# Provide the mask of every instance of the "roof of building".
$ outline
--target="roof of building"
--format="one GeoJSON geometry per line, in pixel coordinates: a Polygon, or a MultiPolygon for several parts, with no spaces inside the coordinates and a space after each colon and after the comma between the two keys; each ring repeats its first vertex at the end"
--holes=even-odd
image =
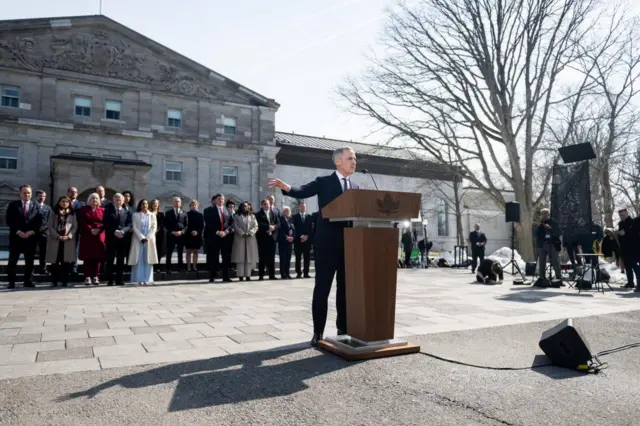
{"type": "Polygon", "coordinates": [[[277,109],[281,106],[273,99],[260,94],[232,80],[185,56],[126,26],[104,15],[76,15],[78,16],[32,18],[5,20],[0,20],[0,32],[5,31],[13,31],[28,28],[67,28],[71,27],[75,24],[80,25],[86,25],[94,23],[110,26],[135,39],[142,40],[155,47],[161,54],[165,55],[169,53],[182,60],[182,62],[190,65],[195,68],[202,70],[207,74],[216,78],[231,88],[242,92],[260,104],[272,108],[277,109]]]}
{"type": "Polygon", "coordinates": [[[399,148],[362,143],[321,137],[282,132],[276,132],[276,140],[278,144],[332,151],[342,147],[349,146],[353,148],[358,154],[406,160],[416,160],[421,159],[419,155],[404,148],[399,148]]]}

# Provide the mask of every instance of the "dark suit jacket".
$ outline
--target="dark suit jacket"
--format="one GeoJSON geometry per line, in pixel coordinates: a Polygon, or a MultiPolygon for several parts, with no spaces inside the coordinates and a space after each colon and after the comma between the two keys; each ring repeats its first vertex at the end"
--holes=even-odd
{"type": "MultiPolygon", "coordinates": [[[[221,220],[217,206],[208,206],[203,212],[205,228],[204,229],[204,236],[205,240],[217,237],[215,233],[221,230],[221,220]]],[[[223,227],[226,232],[230,234],[233,232],[233,218],[226,207],[222,207],[224,218],[223,227]]]]}
{"type": "Polygon", "coordinates": [[[265,212],[262,209],[255,214],[258,225],[258,232],[256,236],[259,241],[270,238],[274,240],[278,240],[278,231],[280,227],[280,222],[278,218],[275,214],[271,213],[271,223],[265,212]],[[274,232],[270,235],[268,234],[269,226],[273,224],[276,228],[274,232]]]}
{"type": "Polygon", "coordinates": [[[116,230],[121,230],[125,234],[127,234],[131,228],[132,224],[132,213],[130,209],[126,209],[124,205],[121,209],[120,215],[118,215],[116,207],[111,203],[106,206],[103,218],[103,223],[105,231],[106,240],[116,239],[114,234],[116,230]]]}
{"type": "Polygon", "coordinates": [[[187,213],[188,219],[188,225],[187,234],[189,234],[193,231],[197,232],[199,237],[202,237],[204,228],[205,226],[203,218],[203,214],[198,211],[191,210],[187,213]]]}
{"type": "Polygon", "coordinates": [[[42,216],[42,224],[41,228],[42,230],[44,227],[43,233],[42,231],[41,236],[46,237],[48,236],[48,220],[52,213],[51,207],[45,204],[44,203],[41,207],[38,203],[37,207],[39,208],[41,216],[42,216]]]}
{"type": "Polygon", "coordinates": [[[178,217],[175,213],[173,207],[165,212],[165,218],[164,225],[167,232],[167,237],[173,237],[170,233],[178,231],[184,234],[188,226],[188,221],[186,211],[180,210],[178,217]]]}
{"type": "Polygon", "coordinates": [[[404,252],[409,252],[413,250],[413,240],[412,233],[410,232],[403,232],[401,239],[403,247],[404,252]]]}
{"type": "Polygon", "coordinates": [[[308,238],[306,243],[310,243],[313,233],[313,224],[314,218],[312,214],[305,213],[305,219],[303,223],[302,219],[302,215],[300,213],[296,213],[293,217],[293,223],[296,230],[295,244],[305,244],[300,241],[300,237],[305,234],[308,238]]]}
{"type": "Polygon", "coordinates": [[[286,218],[284,215],[280,217],[280,226],[278,232],[278,239],[283,242],[287,242],[286,237],[290,235],[293,236],[294,240],[292,243],[296,241],[296,230],[293,217],[286,218]]]}
{"type": "Polygon", "coordinates": [[[475,230],[470,233],[470,237],[469,237],[471,245],[472,250],[484,250],[485,246],[480,247],[475,244],[480,243],[486,243],[487,239],[485,235],[482,231],[480,231],[476,232],[475,230]]]}
{"type": "Polygon", "coordinates": [[[42,216],[39,209],[33,200],[29,202],[29,209],[27,214],[25,217],[22,200],[12,201],[7,207],[6,214],[6,222],[9,228],[10,234],[10,243],[19,242],[17,243],[28,242],[35,242],[40,229],[42,226],[42,216]],[[22,239],[17,234],[18,231],[26,232],[30,231],[34,231],[35,235],[28,239],[22,239]]]}
{"type": "MultiPolygon", "coordinates": [[[[332,222],[322,217],[322,209],[338,197],[343,193],[343,188],[336,173],[316,178],[315,180],[298,188],[291,188],[290,191],[281,191],[285,195],[293,198],[304,199],[317,196],[319,208],[317,226],[314,241],[314,246],[324,249],[343,249],[344,245],[344,228],[349,226],[347,222],[332,222]]],[[[352,189],[358,189],[359,187],[351,182],[352,189]]]]}

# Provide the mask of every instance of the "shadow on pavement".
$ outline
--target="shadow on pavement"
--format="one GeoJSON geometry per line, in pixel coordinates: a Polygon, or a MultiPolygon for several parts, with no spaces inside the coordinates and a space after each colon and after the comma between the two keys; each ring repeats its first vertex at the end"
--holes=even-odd
{"type": "Polygon", "coordinates": [[[512,301],[526,303],[537,303],[553,297],[563,296],[584,297],[594,297],[594,294],[590,293],[578,293],[577,290],[574,292],[556,292],[532,289],[530,288],[511,288],[512,293],[504,295],[497,298],[499,300],[512,301]]]}
{"type": "Polygon", "coordinates": [[[546,355],[536,355],[532,363],[533,371],[555,380],[569,379],[579,377],[587,377],[586,373],[576,370],[550,365],[551,362],[546,355]]]}
{"type": "Polygon", "coordinates": [[[256,400],[295,394],[308,388],[304,381],[309,379],[356,365],[356,362],[347,362],[337,357],[318,352],[316,356],[308,356],[303,358],[276,360],[281,357],[294,354],[308,349],[307,344],[282,347],[273,350],[239,354],[167,365],[128,375],[106,382],[82,392],[74,393],[59,397],[55,402],[62,402],[82,397],[93,398],[101,392],[116,386],[132,389],[136,389],[171,383],[177,380],[178,382],[168,410],[170,412],[256,400]]]}

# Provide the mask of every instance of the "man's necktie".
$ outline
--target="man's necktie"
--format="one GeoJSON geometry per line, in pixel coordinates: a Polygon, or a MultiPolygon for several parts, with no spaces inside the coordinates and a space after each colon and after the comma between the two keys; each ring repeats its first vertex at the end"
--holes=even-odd
{"type": "Polygon", "coordinates": [[[221,208],[219,208],[219,212],[221,228],[221,231],[224,231],[224,216],[223,212],[221,208]]]}
{"type": "Polygon", "coordinates": [[[304,223],[305,217],[304,213],[302,214],[301,215],[301,219],[302,223],[304,223]]]}
{"type": "Polygon", "coordinates": [[[27,216],[28,214],[28,210],[29,210],[28,206],[28,202],[26,200],[24,203],[24,215],[27,216]]]}
{"type": "Polygon", "coordinates": [[[343,192],[346,192],[348,189],[347,179],[345,178],[343,178],[344,183],[343,188],[343,192]]]}

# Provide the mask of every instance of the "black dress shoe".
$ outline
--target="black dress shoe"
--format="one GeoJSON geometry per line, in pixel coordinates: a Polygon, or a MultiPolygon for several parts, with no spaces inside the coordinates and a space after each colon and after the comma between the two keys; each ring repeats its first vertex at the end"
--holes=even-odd
{"type": "Polygon", "coordinates": [[[111,281],[109,281],[107,285],[109,286],[113,286],[113,282],[111,281]]]}
{"type": "Polygon", "coordinates": [[[214,279],[212,278],[210,278],[209,281],[209,283],[214,283],[214,279]]]}
{"type": "Polygon", "coordinates": [[[274,276],[270,276],[269,279],[270,280],[278,280],[278,278],[274,276]]]}
{"type": "Polygon", "coordinates": [[[302,275],[301,274],[297,274],[296,277],[296,279],[300,279],[302,275]]]}
{"type": "Polygon", "coordinates": [[[251,281],[251,277],[246,277],[245,280],[247,281],[251,281]]]}
{"type": "Polygon", "coordinates": [[[223,279],[223,282],[228,283],[234,282],[229,278],[225,278],[227,279],[223,279]]]}
{"type": "Polygon", "coordinates": [[[346,335],[347,333],[348,332],[338,329],[337,331],[337,335],[346,335]]]}
{"type": "Polygon", "coordinates": [[[311,278],[309,274],[305,274],[304,277],[305,278],[311,278]]]}
{"type": "Polygon", "coordinates": [[[315,333],[314,332],[312,339],[310,343],[312,347],[318,347],[318,343],[323,339],[323,336],[321,334],[315,333]]]}
{"type": "Polygon", "coordinates": [[[32,288],[36,286],[31,282],[26,282],[28,283],[24,283],[24,287],[32,288]]]}
{"type": "Polygon", "coordinates": [[[9,289],[14,289],[16,288],[15,284],[10,284],[6,287],[9,289]]]}

